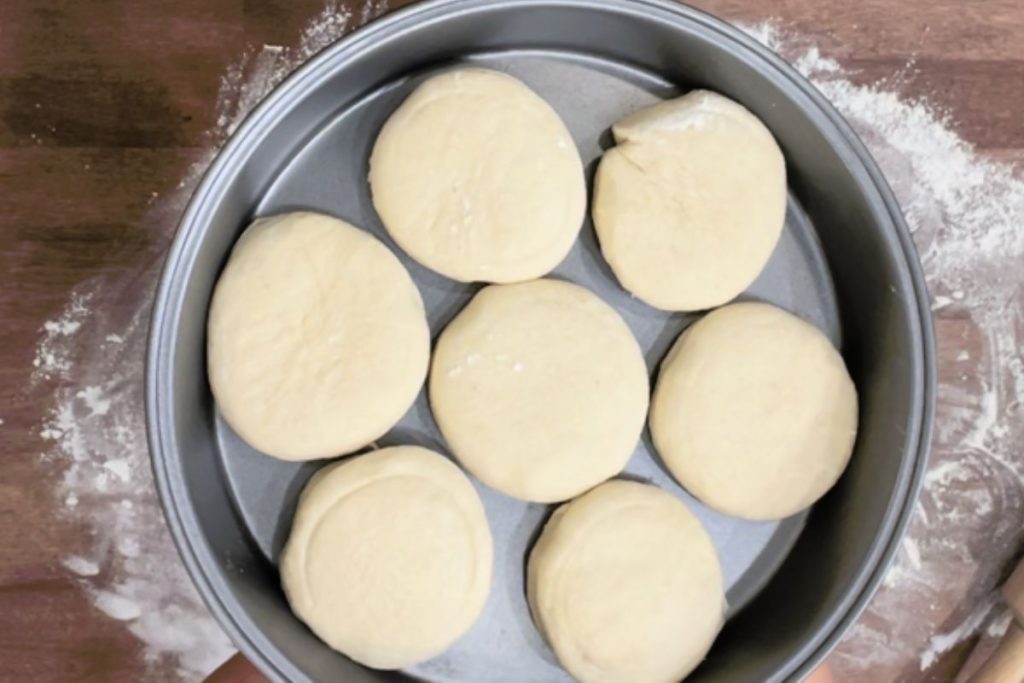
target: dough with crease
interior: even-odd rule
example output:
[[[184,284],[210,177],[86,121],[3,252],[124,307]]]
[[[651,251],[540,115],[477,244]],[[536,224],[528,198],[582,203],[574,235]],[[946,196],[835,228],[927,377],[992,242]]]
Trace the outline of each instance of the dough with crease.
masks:
[[[623,118],[611,128],[618,145],[603,155],[595,179],[593,217],[602,252],[623,287],[650,305],[665,310],[701,310],[729,302],[751,284],[765,266],[782,232],[786,208],[786,175],[783,155],[768,129],[744,107],[716,93],[698,90],[679,98],[654,105]]]
[[[539,502],[561,501],[577,495],[621,471],[638,443],[647,410],[649,385],[644,358],[629,328],[614,310],[586,288],[563,281],[545,279],[511,285],[494,285],[481,290],[443,332],[436,346],[429,383],[430,400],[436,420],[450,448],[461,463],[487,485],[516,498]]]
[[[472,626],[484,606],[491,582],[493,547],[485,512],[474,488],[458,467],[442,456],[420,447],[400,446],[346,459],[321,469],[306,486],[299,501],[291,531],[280,561],[281,582],[293,611],[328,645],[367,666],[379,669],[400,669],[440,654]]]
[[[208,375],[220,413],[237,433],[258,451],[290,461],[323,458],[354,451],[386,433],[410,407],[425,379],[429,357],[429,331],[420,294],[402,264],[382,243],[367,233],[330,216],[301,211],[257,220],[240,236],[215,288],[208,318]]]
[[[854,445],[858,418],[857,392],[840,355],[821,330],[785,311],[765,303],[748,302],[730,305],[710,313],[683,333],[662,364],[652,401],[650,427],[655,448],[678,481],[704,503],[724,513],[752,520],[782,519],[810,506],[834,485],[848,463]]]
[[[387,120],[373,148],[369,177],[374,205],[389,234],[410,256],[428,268],[458,281],[515,282],[543,276],[563,260],[575,241],[585,215],[586,191],[581,160],[568,130],[552,108],[524,84],[510,75],[479,68],[463,68],[436,75],[419,86]]]
[[[724,622],[725,604],[723,581],[715,549],[702,526],[682,502],[655,486],[620,480],[608,482],[559,508],[548,522],[529,557],[527,573],[528,599],[533,619],[563,665],[581,683],[676,683],[692,671],[704,658]]]

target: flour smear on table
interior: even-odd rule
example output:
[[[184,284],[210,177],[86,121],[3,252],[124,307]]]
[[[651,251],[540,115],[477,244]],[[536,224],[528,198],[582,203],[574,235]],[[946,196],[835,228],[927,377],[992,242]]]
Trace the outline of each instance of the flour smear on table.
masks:
[[[897,81],[857,86],[838,63],[822,55],[812,41],[768,23],[746,27],[749,33],[793,62],[845,115],[872,151],[901,201],[923,261],[937,312],[948,322],[939,326],[941,354],[963,364],[964,372],[947,371],[940,377],[938,423],[931,466],[909,533],[880,592],[831,659],[840,678],[861,672],[885,681],[926,669],[946,650],[977,633],[995,637],[1008,623],[992,592],[1021,538],[1020,517],[1024,508],[1024,362],[1021,357],[1024,242],[1024,179],[1013,168],[987,160],[956,135],[956,124],[925,102],[902,99]],[[183,680],[198,680],[228,656],[233,649],[196,594],[167,533],[153,485],[145,438],[143,392],[145,340],[151,301],[148,295],[128,321],[109,315],[110,302],[152,290],[158,271],[156,260],[128,275],[83,283],[72,294],[62,315],[42,325],[33,374],[33,390],[52,392],[52,408],[39,429],[47,469],[60,471],[55,493],[67,518],[89,526],[88,540],[64,557],[66,570],[76,576],[98,610],[121,622],[139,639],[153,671],[173,671]],[[171,194],[154,199],[143,225],[165,243],[199,178],[219,147],[247,113],[283,76],[331,41],[388,9],[383,2],[370,2],[356,15],[333,4],[307,26],[297,47],[266,45],[247,54],[224,75],[218,105],[219,117],[208,150]]]

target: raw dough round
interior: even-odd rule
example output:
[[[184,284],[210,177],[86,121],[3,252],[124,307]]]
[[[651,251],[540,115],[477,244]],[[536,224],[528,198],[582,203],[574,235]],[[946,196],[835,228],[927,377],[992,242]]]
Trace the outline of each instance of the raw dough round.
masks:
[[[375,207],[390,235],[407,253],[426,267],[459,281],[514,282],[540,277],[554,268],[571,249],[585,216],[586,190],[581,160],[569,132],[553,109],[520,81],[506,74],[478,68],[463,68],[433,77],[418,87],[385,123],[372,152],[369,177]]]
[[[280,559],[281,581],[293,611],[327,644],[368,667],[395,670],[439,655],[471,627],[485,604],[491,583],[493,546],[484,510],[474,487],[456,466],[444,457],[423,448],[402,445],[351,458],[323,468],[310,481],[301,495],[290,536]]]
[[[528,600],[535,623],[565,668],[581,683],[677,683],[704,659],[724,621],[725,602],[721,572],[714,547],[699,522],[682,502],[655,486],[626,481],[610,481],[558,509],[547,524],[529,557],[527,583]]]
[[[752,520],[780,519],[810,506],[834,485],[849,461],[855,440],[858,408],[856,391],[842,358],[825,335],[814,326],[778,308],[764,303],[738,303],[713,311],[683,333],[662,364],[652,403],[650,426],[655,447],[678,481],[707,505],[728,514]]]
[[[642,354],[629,328],[613,309],[585,288],[562,281],[544,279],[520,284],[491,286],[482,290],[448,326],[437,343],[429,383],[430,400],[440,429],[457,458],[483,482],[504,493],[527,501],[552,502],[572,498],[622,470],[639,440],[648,406],[649,383]]]
[[[603,155],[595,180],[593,217],[602,252],[623,287],[652,306],[666,310],[701,310],[725,303],[746,289],[764,268],[781,234],[786,211],[786,179],[784,158],[770,132],[756,117],[734,101],[708,91],[694,91],[680,98],[658,104],[625,117],[612,127],[618,145]]]
[[[208,322],[208,370],[211,387],[221,414],[241,437],[260,451],[289,461],[324,458],[356,450],[388,431],[410,407],[424,381],[429,359],[429,331],[420,294],[403,266],[385,246],[369,234],[333,217],[312,213],[291,213],[257,220],[239,237],[212,297]]]

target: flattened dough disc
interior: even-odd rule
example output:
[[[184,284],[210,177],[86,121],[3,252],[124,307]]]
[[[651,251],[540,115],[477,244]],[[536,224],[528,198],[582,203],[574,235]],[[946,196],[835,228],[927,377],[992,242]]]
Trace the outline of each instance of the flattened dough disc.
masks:
[[[680,500],[653,485],[618,480],[607,482],[557,509],[529,556],[527,585],[532,616],[564,667],[581,683],[677,683],[703,660],[724,621],[725,603],[721,571],[713,545],[698,521]]]
[[[369,176],[374,204],[389,234],[411,257],[431,269],[458,281],[515,282],[543,276],[561,262],[574,243],[585,215],[586,189],[580,157],[569,133],[553,108],[521,82],[507,74],[479,68],[462,68],[437,75],[419,86],[385,123],[371,155]]]
[[[758,119],[740,105],[718,94],[699,90],[633,113],[612,126],[617,145],[603,155],[595,180],[593,218],[603,254],[623,287],[650,305],[665,310],[698,310],[720,305],[734,298],[752,283],[767,262],[781,234],[786,211],[786,178],[784,158],[770,132]]]
[[[305,460],[329,457],[354,451],[387,432],[409,408],[424,382],[429,360],[429,331],[420,294],[400,261],[378,239],[340,220],[320,214],[302,212],[257,219],[238,240],[216,286],[208,319],[208,368],[210,384],[220,412],[238,434],[259,451],[287,460]]]
[[[650,424],[654,445],[672,474],[694,495],[713,508],[735,516],[757,520],[781,519],[808,507],[833,486],[848,463],[855,440],[858,408],[856,390],[842,359],[827,337],[812,325],[770,304],[748,302],[730,305],[710,313],[684,332],[663,361],[652,401]]]
[[[439,654],[470,628],[484,606],[491,583],[493,547],[487,520],[475,489],[458,467],[440,455],[416,446],[394,447],[347,459],[319,470],[303,491],[280,565],[282,583],[293,610],[327,644],[363,664],[380,670],[406,667]]]
[[[562,281],[547,279],[511,285],[485,287],[447,327],[437,343],[429,383],[431,405],[440,428],[457,459],[486,484],[511,496],[530,501],[547,502],[566,500],[617,474],[625,466],[640,437],[648,404],[648,377],[640,349],[628,326],[611,307],[585,288]]]

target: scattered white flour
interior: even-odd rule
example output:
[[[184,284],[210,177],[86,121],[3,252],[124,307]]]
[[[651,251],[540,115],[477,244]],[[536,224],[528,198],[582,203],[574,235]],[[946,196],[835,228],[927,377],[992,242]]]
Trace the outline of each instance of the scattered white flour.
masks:
[[[56,382],[53,408],[39,431],[46,445],[45,460],[58,463],[63,471],[56,494],[75,523],[85,523],[92,531],[84,548],[76,547],[62,564],[80,578],[98,610],[124,623],[146,646],[146,656],[160,679],[172,674],[191,681],[210,671],[232,651],[228,641],[210,617],[189,582],[168,535],[153,486],[146,448],[142,395],[146,313],[141,310],[134,319],[118,326],[120,342],[103,342],[113,322],[99,306],[91,311],[77,311],[78,328],[55,344],[47,336],[55,353],[68,360],[63,379]],[[111,292],[93,283],[90,300],[109,301]]]
[[[360,13],[360,21],[353,25],[351,11],[336,0],[331,0],[324,11],[303,30],[298,46],[291,48],[266,44],[257,50],[248,52],[239,63],[230,67],[222,78],[217,107],[218,116],[216,129],[213,133],[219,142],[231,134],[260,100],[298,66],[356,26],[378,16],[388,9],[385,0],[365,0]]]
[[[76,288],[60,317],[43,323],[31,374],[32,387],[53,392],[53,404],[38,433],[45,446],[43,461],[61,471],[56,494],[71,522],[89,527],[82,546],[70,550],[62,565],[79,579],[98,610],[123,623],[141,641],[153,680],[200,680],[233,652],[232,646],[196,594],[168,534],[153,484],[145,435],[143,392],[145,342],[151,301],[148,295],[139,302],[139,281],[149,291],[157,278],[156,261],[117,281],[90,281]],[[333,1],[303,31],[295,48],[269,45],[248,53],[223,76],[217,104],[218,121],[209,135],[210,147],[198,158],[174,192],[153,196],[142,229],[153,232],[157,250],[166,243],[191,193],[218,148],[257,103],[294,68],[355,26],[351,11]],[[369,0],[360,12],[360,20],[376,17],[388,8],[381,0]],[[138,307],[128,320],[116,318],[115,310]]]
[[[887,85],[855,86],[837,62],[822,55],[816,46],[770,23],[748,29],[752,34],[789,59],[846,115],[876,157],[906,211],[934,296],[941,350],[960,361],[973,360],[971,373],[945,372],[940,378],[937,429],[931,469],[908,536],[881,591],[832,659],[840,680],[869,672],[874,680],[897,680],[909,666],[927,668],[945,652],[978,631],[994,637],[1008,623],[992,592],[1023,531],[1019,522],[1024,506],[1024,448],[1021,273],[1024,251],[1024,183],[1010,167],[986,160],[955,134],[954,125],[925,102],[905,100]],[[114,318],[110,301],[137,301],[138,282],[153,283],[157,273],[151,265],[120,281],[88,282],[74,292],[62,316],[44,324],[33,363],[32,383],[54,390],[52,409],[38,432],[47,447],[43,459],[63,469],[56,494],[71,518],[92,528],[91,542],[64,559],[64,566],[81,580],[98,610],[125,624],[141,641],[154,671],[173,673],[185,681],[203,677],[232,651],[229,643],[198,598],[169,539],[153,486],[145,440],[142,392],[145,337],[150,302],[147,298],[128,321]],[[268,45],[247,54],[222,80],[210,147],[173,192],[153,199],[144,227],[165,238],[173,228],[190,193],[218,147],[259,100],[294,67],[357,24],[386,11],[385,3],[368,0],[357,17],[333,3],[303,31],[297,48]]]
[[[43,335],[37,346],[33,363],[32,382],[37,385],[40,381],[66,377],[72,362],[69,351],[74,347],[68,341],[80,328],[83,321],[87,316],[91,293],[73,295],[60,318],[45,322],[42,331]]]
[[[986,630],[985,635],[991,638],[1001,638],[1005,635],[1014,619],[1013,612],[1006,610],[997,618],[992,620]]]
[[[928,669],[947,651],[979,632],[989,618],[994,625],[1007,618],[993,591],[1020,544],[1024,530],[1019,522],[1024,512],[1024,394],[1024,182],[1018,169],[988,160],[957,135],[954,122],[927,102],[906,100],[891,85],[855,85],[837,62],[821,55],[817,47],[769,22],[747,29],[756,38],[784,56],[809,78],[853,125],[878,162],[901,203],[922,260],[934,302],[940,361],[936,426],[930,469],[907,536],[879,594],[832,658],[838,680],[906,680],[910,668]],[[947,360],[972,363],[957,370]]]
[[[923,672],[931,667],[942,653],[947,651],[953,646],[976,633],[991,611],[994,600],[989,600],[975,609],[965,620],[949,633],[941,633],[928,639],[928,647],[921,654],[921,668]]]
[[[928,640],[928,647],[920,654],[920,665],[922,670],[926,670],[934,664],[938,657],[976,632],[984,621],[988,618],[996,602],[996,598],[995,595],[982,603],[965,619],[956,626],[952,631],[931,636]]]
[[[76,555],[69,555],[63,561],[64,566],[77,575],[85,577],[98,575],[99,571],[99,565],[95,562]]]
[[[94,603],[96,607],[112,618],[122,621],[133,621],[138,619],[142,613],[139,603],[130,597],[124,597],[123,591],[113,592],[99,590],[93,592]]]

